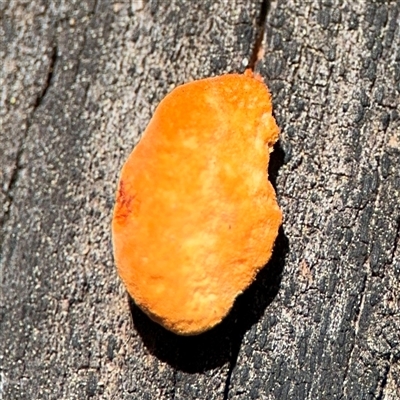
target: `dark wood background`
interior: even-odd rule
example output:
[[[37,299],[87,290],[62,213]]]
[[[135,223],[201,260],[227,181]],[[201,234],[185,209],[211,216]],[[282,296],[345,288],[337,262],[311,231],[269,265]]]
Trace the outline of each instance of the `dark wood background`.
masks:
[[[400,0],[245,1],[136,0],[113,2],[102,0],[3,0],[0,4],[1,33],[0,236],[1,297],[0,328],[0,399],[381,399],[400,399]],[[114,268],[110,238],[111,215],[119,170],[147,124],[158,102],[175,86],[188,81],[229,72],[242,72],[251,58],[265,23],[265,54],[258,67],[273,93],[275,114],[283,132],[269,168],[285,218],[272,260],[248,291],[239,298],[230,316],[217,328],[201,337],[179,338],[151,323],[128,299]]]

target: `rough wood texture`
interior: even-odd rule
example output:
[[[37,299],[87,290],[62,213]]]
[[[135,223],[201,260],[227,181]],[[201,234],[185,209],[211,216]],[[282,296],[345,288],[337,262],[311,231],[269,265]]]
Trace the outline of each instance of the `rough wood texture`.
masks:
[[[355,399],[400,399],[400,1],[325,0],[308,2],[291,0],[272,2],[266,21],[267,50],[260,69],[274,96],[275,113],[282,130],[281,144],[276,149],[271,173],[285,217],[273,259],[251,288],[239,299],[231,315],[215,330],[197,338],[177,338],[152,323],[128,300],[114,269],[110,243],[110,223],[116,182],[121,165],[140,136],[159,100],[175,85],[194,79],[242,69],[251,56],[261,12],[267,10],[267,1],[139,1],[112,3],[102,0],[67,1],[5,0],[0,4],[1,20],[0,199],[1,203],[0,398],[9,399]]]

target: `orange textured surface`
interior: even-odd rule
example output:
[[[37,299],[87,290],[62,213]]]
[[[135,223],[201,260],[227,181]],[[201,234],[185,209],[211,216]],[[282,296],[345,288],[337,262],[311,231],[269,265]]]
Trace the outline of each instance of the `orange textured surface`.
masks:
[[[273,188],[268,179],[269,154],[280,132],[272,115],[271,96],[259,77],[247,73],[243,75],[233,74],[196,81],[177,87],[161,101],[142,138],[131,154],[123,167],[118,187],[112,225],[114,254],[119,274],[132,298],[151,318],[175,333],[188,335],[201,333],[216,325],[229,311],[235,299],[253,280],[258,272],[270,258],[282,217]]]

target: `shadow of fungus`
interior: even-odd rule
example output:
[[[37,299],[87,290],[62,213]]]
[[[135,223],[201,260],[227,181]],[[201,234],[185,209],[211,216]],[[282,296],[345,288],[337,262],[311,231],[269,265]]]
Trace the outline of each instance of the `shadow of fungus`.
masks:
[[[279,174],[279,170],[285,162],[285,150],[284,152],[280,139],[274,144],[274,151],[270,155],[270,159],[268,171],[269,180],[277,193],[277,179]],[[278,201],[279,203],[279,196]]]
[[[161,360],[166,362],[174,368],[185,372],[196,373],[215,368],[229,362],[231,371],[236,363],[237,357],[244,334],[262,317],[266,309],[276,296],[279,290],[286,257],[289,247],[289,242],[281,225],[275,244],[273,253],[269,262],[258,274],[254,281],[236,300],[229,314],[224,318],[222,322],[212,329],[197,336],[180,336],[168,331],[153,321],[137,307],[133,300],[129,297],[129,304],[134,326],[142,338],[144,344],[151,353]],[[275,150],[271,155],[269,173],[274,187],[278,171],[283,162],[284,153],[279,143],[275,146]]]

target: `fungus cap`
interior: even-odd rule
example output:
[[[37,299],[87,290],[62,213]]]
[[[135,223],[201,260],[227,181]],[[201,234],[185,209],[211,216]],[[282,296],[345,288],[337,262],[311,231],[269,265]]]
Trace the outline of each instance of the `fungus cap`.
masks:
[[[279,129],[273,117],[270,92],[260,78],[248,72],[242,75],[232,74],[195,81],[177,87],[160,102],[138,145],[134,149],[123,166],[118,186],[112,225],[114,255],[119,274],[129,293],[139,307],[154,320],[177,334],[190,335],[201,333],[217,325],[230,310],[236,297],[253,281],[257,273],[269,260],[282,218],[274,190],[268,179],[269,154],[279,135]]]

